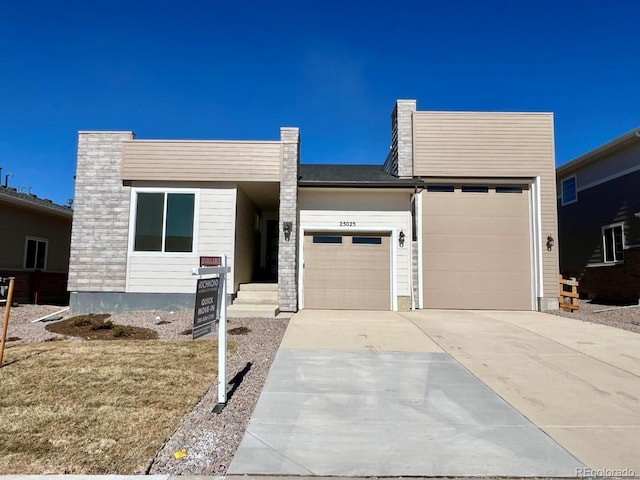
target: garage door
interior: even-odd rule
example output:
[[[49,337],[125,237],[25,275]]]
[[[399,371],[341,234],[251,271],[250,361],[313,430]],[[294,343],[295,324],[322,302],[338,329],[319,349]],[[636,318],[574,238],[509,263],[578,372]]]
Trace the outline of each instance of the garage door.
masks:
[[[423,303],[425,308],[493,309],[532,310],[531,240],[528,186],[506,187],[469,186],[465,187],[433,186],[423,192]]]
[[[305,233],[304,244],[304,309],[346,309],[391,310],[390,268],[391,264],[390,253],[390,234],[328,233]]]

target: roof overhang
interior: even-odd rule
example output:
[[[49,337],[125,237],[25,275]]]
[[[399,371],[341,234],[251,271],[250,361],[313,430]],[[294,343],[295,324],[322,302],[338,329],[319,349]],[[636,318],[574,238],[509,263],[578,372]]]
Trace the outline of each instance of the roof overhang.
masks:
[[[640,128],[636,128],[625,134],[612,140],[609,142],[595,149],[590,151],[563,165],[557,167],[556,172],[558,177],[567,175],[587,165],[597,161],[606,156],[620,149],[640,142]]]
[[[73,219],[73,211],[71,208],[65,207],[52,203],[48,206],[45,200],[36,200],[32,201],[6,194],[0,190],[0,202],[36,211],[47,214],[69,219]]]

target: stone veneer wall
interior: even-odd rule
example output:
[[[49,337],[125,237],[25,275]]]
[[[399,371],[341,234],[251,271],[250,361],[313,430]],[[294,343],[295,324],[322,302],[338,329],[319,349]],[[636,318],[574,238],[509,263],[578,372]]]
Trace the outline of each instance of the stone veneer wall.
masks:
[[[397,153],[397,176],[401,178],[413,178],[413,114],[416,110],[417,106],[416,100],[397,100],[393,116],[396,123],[395,127],[396,131]]]
[[[126,274],[130,201],[130,187],[123,186],[121,178],[122,141],[135,138],[133,132],[79,132],[73,225],[72,229],[68,287],[68,291],[87,292],[125,292]]]
[[[299,214],[298,209],[298,172],[300,160],[300,143],[299,128],[283,127],[281,131],[282,153],[282,171],[280,187],[279,228],[278,275],[278,302],[280,311],[293,312],[297,311],[298,305],[297,272]],[[289,241],[285,241],[283,222],[292,222],[292,230]]]

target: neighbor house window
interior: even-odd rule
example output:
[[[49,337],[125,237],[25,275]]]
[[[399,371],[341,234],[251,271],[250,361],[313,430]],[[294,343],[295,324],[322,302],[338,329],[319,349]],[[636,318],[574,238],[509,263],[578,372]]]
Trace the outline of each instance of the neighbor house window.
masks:
[[[562,205],[570,204],[577,201],[577,191],[576,178],[577,177],[573,176],[562,181],[561,186],[561,201]]]
[[[193,252],[195,201],[195,193],[154,192],[137,192],[135,218],[134,251],[141,252]]]
[[[623,260],[624,240],[624,232],[622,223],[620,224],[607,226],[602,228],[603,248],[604,263],[613,262],[619,262]]]
[[[46,265],[47,245],[47,240],[27,237],[26,242],[24,268],[26,269],[37,270],[44,270]]]

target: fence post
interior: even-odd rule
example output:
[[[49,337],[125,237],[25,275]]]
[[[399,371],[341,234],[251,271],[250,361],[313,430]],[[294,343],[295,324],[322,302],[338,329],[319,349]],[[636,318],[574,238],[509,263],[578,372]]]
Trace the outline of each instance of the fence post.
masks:
[[[3,358],[6,341],[8,330],[9,318],[12,301],[15,278],[9,278],[9,282],[7,298],[5,305],[4,314],[2,335],[0,339],[0,369],[3,364]],[[6,279],[0,279],[1,281]]]

